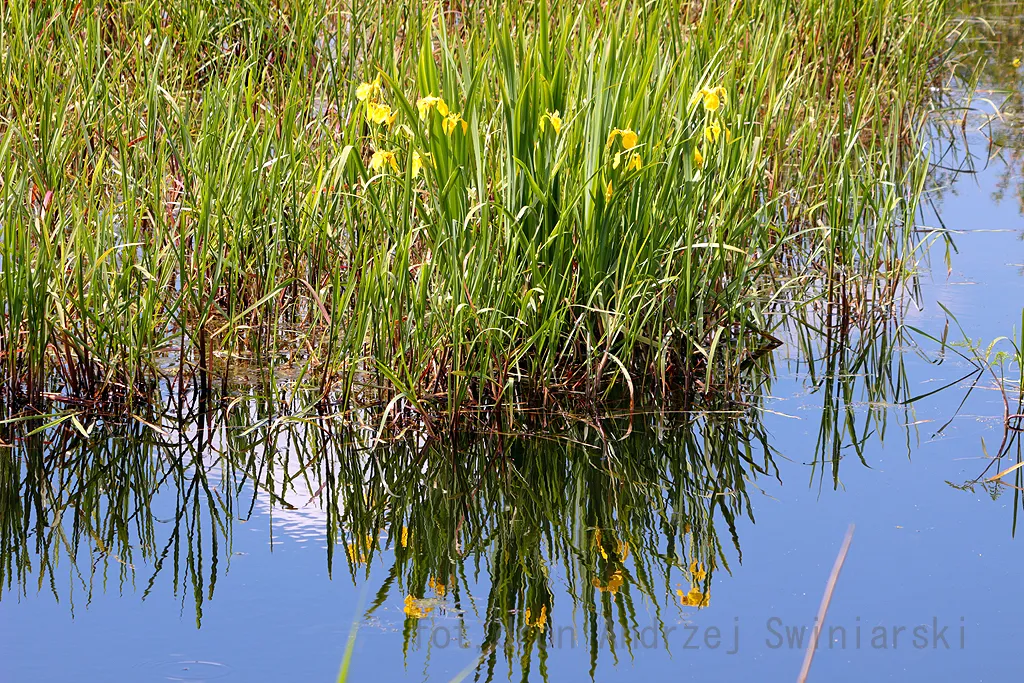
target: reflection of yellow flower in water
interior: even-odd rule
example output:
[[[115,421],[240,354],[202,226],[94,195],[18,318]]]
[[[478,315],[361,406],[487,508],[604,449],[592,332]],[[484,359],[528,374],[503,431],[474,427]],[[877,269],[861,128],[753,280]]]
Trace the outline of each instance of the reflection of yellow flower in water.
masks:
[[[408,541],[409,531],[407,527],[403,526],[401,532],[401,538],[400,542],[402,547],[407,547]]]
[[[699,608],[707,607],[709,603],[709,593],[704,593],[696,586],[692,586],[689,592],[684,592],[681,588],[676,591],[680,598],[680,602],[682,606],[691,606]]]
[[[595,530],[594,542],[601,556],[605,560],[609,559],[607,552],[604,547],[602,533],[600,528]],[[624,560],[628,558],[630,550],[628,543],[617,539],[616,544],[616,554],[620,560]]]
[[[440,97],[429,95],[418,99],[416,105],[419,112],[420,121],[426,120],[427,113],[435,107],[442,116],[446,116],[450,113],[448,107],[444,100]]]
[[[372,170],[376,171],[380,171],[384,170],[385,166],[390,166],[394,172],[398,172],[399,168],[395,154],[392,152],[384,150],[376,150],[371,158],[369,165]]]
[[[362,564],[366,562],[366,556],[362,549],[354,542],[349,542],[347,545],[349,555],[355,563]]]
[[[348,554],[357,564],[364,564],[367,560],[368,551],[373,545],[373,536],[370,534],[365,534],[365,542],[362,547],[354,541],[347,543]]]
[[[433,590],[438,597],[444,597],[446,593],[447,589],[446,585],[440,580],[434,577],[431,577],[428,582],[428,586]]]
[[[727,94],[724,87],[719,86],[715,88],[701,88],[692,98],[690,104],[692,106],[701,101],[706,111],[714,112],[727,104]]]
[[[544,131],[546,122],[550,122],[553,129],[556,135],[559,134],[562,126],[562,121],[559,110],[554,112],[548,111],[541,117],[539,126],[542,132]]]
[[[545,629],[547,620],[547,605],[542,605],[535,619],[532,616],[531,610],[528,607],[525,611],[525,621],[528,626],[534,627],[543,630]]]
[[[615,595],[622,586],[624,582],[624,578],[621,570],[615,570],[609,578],[607,583],[602,583],[598,577],[592,578],[592,585],[602,592],[608,592]]]
[[[428,615],[433,609],[433,605],[426,604],[422,601],[410,594],[405,599],[403,611],[408,617],[416,619],[422,618]]]
[[[707,574],[703,567],[703,565],[695,560],[690,563],[690,572],[694,581],[701,581],[706,578]]]

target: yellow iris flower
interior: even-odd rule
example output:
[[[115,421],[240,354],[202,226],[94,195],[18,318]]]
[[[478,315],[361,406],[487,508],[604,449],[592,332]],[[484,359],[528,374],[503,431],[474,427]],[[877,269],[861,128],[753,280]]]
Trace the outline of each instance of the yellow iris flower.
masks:
[[[429,95],[418,99],[416,105],[419,112],[420,121],[425,121],[428,113],[431,109],[436,108],[439,113],[443,116],[447,116],[449,112],[448,106],[442,98],[435,96]]]
[[[1014,67],[1015,68],[1019,68],[1021,65],[1021,60],[1018,56],[1018,58],[1014,58],[1012,63]]]
[[[642,167],[642,159],[639,153],[634,152],[630,156],[626,164],[625,169],[626,171],[635,170],[640,170]],[[613,169],[617,169],[621,163],[621,158],[624,152],[620,152],[615,154],[612,165]]]
[[[540,128],[542,132],[544,131],[546,122],[550,122],[553,129],[556,135],[559,135],[563,123],[559,111],[548,111],[540,118]]]
[[[369,163],[369,167],[373,170],[378,172],[384,170],[386,166],[390,166],[394,172],[398,172],[399,168],[394,152],[382,150],[376,150],[372,156]]]
[[[720,137],[721,131],[721,125],[716,121],[710,125],[705,127],[704,132],[704,137],[708,142],[717,143]]]
[[[468,130],[468,123],[463,119],[459,113],[452,112],[445,116],[442,122],[442,127],[446,135],[451,136],[457,125],[461,124],[463,133],[466,134]]]
[[[638,143],[638,134],[631,129],[622,129],[614,128],[609,134],[605,147],[611,147],[617,137],[621,137],[621,143],[624,149],[628,150],[634,148]]]
[[[727,93],[724,87],[720,86],[715,88],[701,88],[691,99],[690,105],[692,106],[699,102],[703,102],[705,110],[711,112],[715,112],[720,108],[726,106],[728,101]]]
[[[700,168],[703,168],[705,164],[705,159],[703,155],[699,149],[694,150],[693,158],[694,164]]]
[[[371,82],[363,82],[356,88],[356,96],[359,101],[374,101],[381,95],[381,87],[380,74]]]
[[[613,194],[613,186],[611,181],[609,180],[605,188],[605,198],[606,202],[610,202]],[[599,547],[602,556],[607,560],[607,555],[603,549],[604,548]]]
[[[397,117],[397,111],[392,112],[391,108],[386,104],[371,101],[367,103],[366,115],[369,120],[376,124],[386,124],[391,125]]]
[[[423,167],[422,156],[417,152],[413,151],[412,168],[412,178],[417,178]]]

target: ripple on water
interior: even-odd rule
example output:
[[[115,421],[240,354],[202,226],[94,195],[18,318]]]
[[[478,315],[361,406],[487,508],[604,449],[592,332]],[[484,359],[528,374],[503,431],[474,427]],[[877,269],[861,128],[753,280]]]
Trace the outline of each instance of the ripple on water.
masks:
[[[230,666],[219,662],[191,659],[177,655],[171,655],[167,661],[151,661],[142,663],[137,667],[151,673],[153,678],[147,677],[143,680],[166,681],[188,681],[193,683],[220,679],[231,674],[232,670]]]

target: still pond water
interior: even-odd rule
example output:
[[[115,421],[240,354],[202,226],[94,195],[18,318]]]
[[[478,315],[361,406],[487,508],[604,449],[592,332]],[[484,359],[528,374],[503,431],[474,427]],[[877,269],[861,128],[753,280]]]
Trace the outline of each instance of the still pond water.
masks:
[[[1006,408],[991,375],[978,373],[956,322],[979,346],[1020,329],[1024,292],[1024,221],[1021,202],[1020,123],[1011,117],[983,126],[986,103],[977,100],[966,133],[941,164],[974,173],[938,174],[922,224],[944,226],[955,247],[946,266],[947,239],[935,238],[915,299],[906,301],[902,331],[884,324],[870,340],[854,341],[810,368],[793,344],[784,348],[752,414],[695,418],[669,414],[571,426],[555,437],[466,439],[454,450],[410,438],[373,452],[367,429],[341,433],[313,416],[275,419],[265,404],[196,416],[183,432],[135,424],[83,442],[66,424],[16,447],[4,466],[0,616],[0,681],[334,681],[355,619],[359,625],[349,680],[449,681],[466,671],[482,680],[795,680],[831,567],[849,524],[857,526],[812,669],[816,681],[1015,680],[1024,587],[1018,579],[1022,541],[1013,537],[1019,502],[1012,487],[983,480],[1018,461],[1019,444],[998,464],[985,457],[1000,449]],[[1020,87],[1010,50],[993,51],[991,68],[1006,88]],[[982,92],[1009,110],[1021,100]]]

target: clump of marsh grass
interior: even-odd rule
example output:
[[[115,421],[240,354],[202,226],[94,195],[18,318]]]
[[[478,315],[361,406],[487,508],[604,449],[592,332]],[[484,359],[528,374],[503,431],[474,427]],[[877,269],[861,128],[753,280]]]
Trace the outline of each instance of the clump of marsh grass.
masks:
[[[411,1],[354,3],[313,0],[273,5],[222,3],[206,8],[174,0],[164,4],[6,3],[0,14],[0,148],[0,354],[5,410],[51,398],[131,405],[166,380],[170,391],[224,389],[232,372],[252,368],[275,395],[282,379],[357,403],[403,407],[430,420],[479,411],[592,406],[615,397],[669,396],[741,398],[747,379],[773,347],[780,313],[810,297],[857,301],[886,310],[913,266],[912,219],[927,170],[919,136],[945,38],[946,6],[941,0],[726,2],[527,3],[510,10]]]

